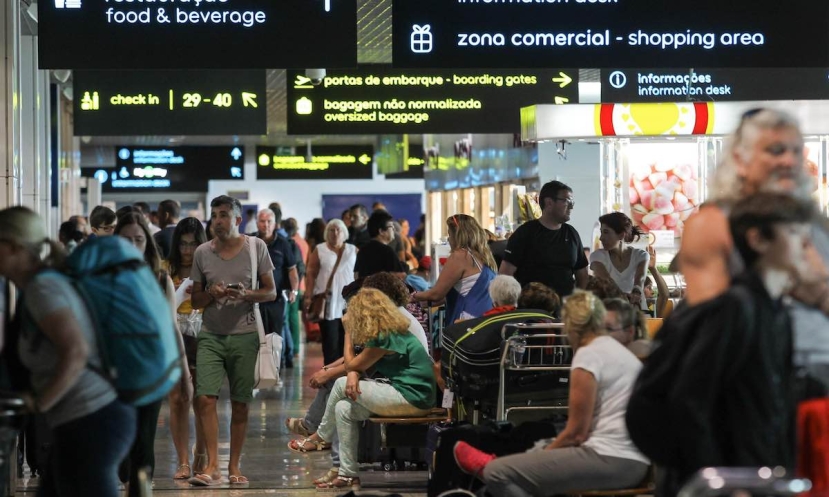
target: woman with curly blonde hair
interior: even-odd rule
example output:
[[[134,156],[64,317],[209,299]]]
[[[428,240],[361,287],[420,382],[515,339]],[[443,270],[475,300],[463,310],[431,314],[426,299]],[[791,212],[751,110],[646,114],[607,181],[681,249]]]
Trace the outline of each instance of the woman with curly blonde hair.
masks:
[[[638,359],[605,331],[605,308],[601,300],[591,293],[577,290],[564,302],[563,319],[569,342],[575,353],[572,361],[569,398],[569,415],[566,428],[543,449],[498,458],[459,441],[454,448],[455,459],[461,470],[479,477],[486,483],[488,493],[502,497],[524,497],[562,494],[586,488],[601,490],[635,487],[645,477],[649,462],[631,442],[625,423],[625,412],[634,383],[642,366]]]
[[[416,293],[414,299],[421,301],[440,301],[446,298],[446,323],[451,324],[457,321],[479,317],[492,308],[492,302],[488,290],[489,285],[497,273],[496,264],[488,245],[486,232],[473,217],[463,214],[457,214],[447,218],[447,223],[451,253],[440,273],[438,280],[430,290]]]
[[[407,417],[421,416],[428,413],[435,401],[435,379],[430,357],[418,339],[408,331],[409,321],[389,298],[379,290],[365,287],[348,302],[348,310],[343,320],[346,330],[346,340],[344,362],[347,376],[337,380],[329,397],[325,412],[316,432],[306,439],[293,441],[288,445],[292,450],[303,452],[323,449],[336,433],[340,441],[340,469],[336,478],[318,483],[317,488],[341,490],[360,490],[358,451],[360,423],[373,415]],[[371,366],[390,381],[383,383],[361,378],[361,374]],[[361,345],[365,348],[357,355],[353,355],[353,345]]]

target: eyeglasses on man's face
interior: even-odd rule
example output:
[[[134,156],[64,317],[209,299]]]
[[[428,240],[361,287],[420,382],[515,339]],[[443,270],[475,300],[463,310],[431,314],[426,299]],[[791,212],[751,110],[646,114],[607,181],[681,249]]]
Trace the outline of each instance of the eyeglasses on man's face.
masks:
[[[574,209],[575,204],[574,200],[573,200],[569,198],[557,198],[556,201],[559,202],[565,202],[570,209]]]

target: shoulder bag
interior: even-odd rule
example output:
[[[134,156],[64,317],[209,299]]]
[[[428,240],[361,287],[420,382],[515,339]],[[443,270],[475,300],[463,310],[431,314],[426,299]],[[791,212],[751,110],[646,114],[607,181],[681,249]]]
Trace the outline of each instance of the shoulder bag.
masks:
[[[254,302],[254,312],[257,330],[259,337],[259,349],[255,369],[255,381],[254,388],[259,390],[274,388],[279,382],[279,366],[281,361],[282,345],[282,337],[275,333],[265,335],[259,304]],[[255,246],[255,238],[248,237],[249,250],[251,262],[252,291],[258,287],[258,261]]]
[[[310,322],[317,323],[325,319],[325,312],[327,308],[329,299],[331,295],[331,290],[334,278],[346,248],[344,244],[337,255],[337,259],[327,283],[325,292],[313,295],[307,311],[307,317]]]

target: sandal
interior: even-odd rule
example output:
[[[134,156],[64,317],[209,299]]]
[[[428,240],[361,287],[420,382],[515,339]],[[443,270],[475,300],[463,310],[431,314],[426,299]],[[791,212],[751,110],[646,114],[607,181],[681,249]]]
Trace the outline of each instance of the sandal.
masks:
[[[288,443],[288,447],[292,452],[304,453],[316,451],[323,451],[331,448],[331,444],[327,442],[311,440],[310,438],[305,438],[301,440],[293,440]],[[312,443],[312,448],[306,448],[306,443]]]
[[[286,418],[285,425],[291,433],[299,435],[303,437],[309,437],[313,434],[305,427],[303,418]]]
[[[315,486],[321,484],[325,483],[329,483],[338,477],[339,471],[339,467],[334,467],[329,470],[325,475],[319,478],[312,480],[312,482]]]
[[[221,484],[221,475],[217,475],[213,476],[207,474],[201,473],[195,475],[188,480],[188,483],[193,486],[212,486]]]
[[[338,476],[331,481],[319,484],[315,487],[319,490],[326,490],[341,491],[349,488],[355,492],[361,489],[360,479],[357,477],[350,477]]]
[[[229,483],[232,485],[245,485],[249,484],[249,480],[245,476],[239,475],[230,475],[229,478]]]
[[[192,469],[188,463],[179,465],[175,474],[173,478],[177,480],[189,479],[191,477]]]

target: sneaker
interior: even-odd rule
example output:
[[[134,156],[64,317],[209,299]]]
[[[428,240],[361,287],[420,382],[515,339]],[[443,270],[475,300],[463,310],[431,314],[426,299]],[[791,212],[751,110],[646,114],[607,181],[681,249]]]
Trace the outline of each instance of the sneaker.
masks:
[[[462,441],[458,441],[453,448],[453,454],[458,467],[466,473],[475,476],[480,475],[487,464],[496,458],[495,455],[486,453]]]

